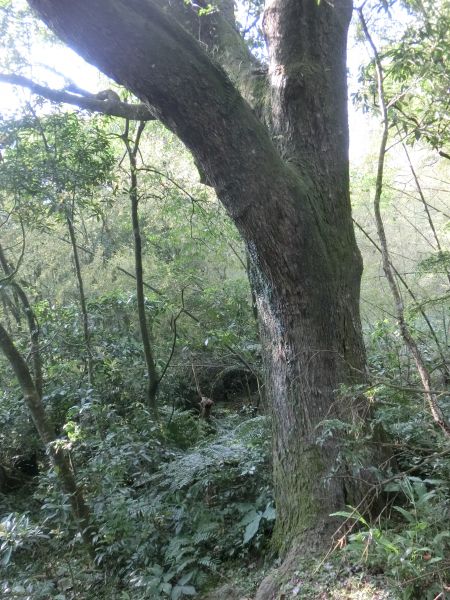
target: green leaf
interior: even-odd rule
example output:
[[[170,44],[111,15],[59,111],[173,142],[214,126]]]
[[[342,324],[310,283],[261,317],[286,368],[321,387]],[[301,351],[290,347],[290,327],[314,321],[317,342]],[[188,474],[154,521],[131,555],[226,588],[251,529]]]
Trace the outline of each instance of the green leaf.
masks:
[[[262,518],[263,518],[269,521],[274,521],[276,518],[276,510],[275,508],[272,504],[268,504],[262,516]]]
[[[12,553],[12,546],[9,546],[3,556],[2,559],[1,563],[3,566],[7,566],[9,563]]]
[[[195,571],[190,571],[182,577],[180,579],[177,584],[181,586],[183,586],[187,584],[192,578],[195,573]]]
[[[196,591],[195,587],[191,586],[181,586],[182,593],[186,596],[192,596],[196,595]]]
[[[406,510],[401,507],[397,506],[392,507],[398,512],[410,523],[415,521],[416,520],[415,516]]]
[[[347,511],[338,511],[336,512],[331,514],[330,516],[340,516],[348,519],[352,519],[361,523],[368,527],[369,527],[369,525],[362,515],[361,515],[356,511],[349,512]]]
[[[450,532],[448,531],[444,531],[439,533],[433,538],[433,545],[435,545],[441,543],[443,539],[450,538]]]
[[[171,596],[171,600],[178,600],[184,596],[195,596],[197,592],[196,593],[196,589],[192,586],[182,586],[176,585],[172,590]]]
[[[247,544],[250,540],[251,541],[258,531],[261,519],[262,519],[262,513],[258,513],[254,519],[248,524],[245,530],[243,541],[243,544]]]
[[[397,555],[399,554],[399,549],[390,542],[383,537],[379,537],[381,538],[377,539],[377,543],[386,549],[393,553]]]

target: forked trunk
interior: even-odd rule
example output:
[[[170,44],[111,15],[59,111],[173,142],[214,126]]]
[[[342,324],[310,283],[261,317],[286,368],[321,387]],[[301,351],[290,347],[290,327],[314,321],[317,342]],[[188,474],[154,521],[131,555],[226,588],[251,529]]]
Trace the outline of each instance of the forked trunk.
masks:
[[[322,447],[316,445],[317,425],[325,418],[348,417],[349,408],[339,405],[338,387],[364,377],[365,360],[358,309],[361,261],[353,233],[349,198],[346,66],[346,36],[352,10],[351,0],[267,0],[264,23],[269,55],[268,78],[238,39],[230,12],[216,12],[196,26],[192,7],[180,0],[59,0],[28,0],[60,36],[110,76],[130,89],[186,144],[238,228],[248,248],[260,322],[269,399],[274,415],[274,475],[278,515],[276,541],[282,549],[308,530],[325,531],[329,513],[347,502],[346,466],[334,477],[340,440],[332,440]],[[212,35],[202,35],[210,22]],[[219,6],[230,7],[230,2],[224,0]]]
[[[316,535],[329,533],[329,514],[355,499],[343,476],[348,474],[348,466],[338,464],[339,440],[331,439],[323,446],[317,446],[318,424],[325,419],[350,418],[355,407],[343,406],[338,391],[340,385],[364,380],[365,358],[359,315],[359,289],[362,265],[352,226],[349,192],[346,66],[346,37],[352,9],[350,0],[341,0],[332,5],[311,0],[271,0],[266,3],[263,25],[269,52],[270,109],[265,116],[279,152],[306,184],[304,194],[293,200],[294,210],[301,215],[306,211],[305,199],[313,215],[309,230],[296,234],[310,237],[314,241],[309,248],[292,233],[289,242],[300,251],[289,259],[292,273],[271,290],[263,285],[258,289],[258,306],[264,343],[268,390],[272,403],[274,430],[274,470],[276,503],[279,516],[275,540],[280,549],[287,549],[293,540],[306,530],[313,529]]]

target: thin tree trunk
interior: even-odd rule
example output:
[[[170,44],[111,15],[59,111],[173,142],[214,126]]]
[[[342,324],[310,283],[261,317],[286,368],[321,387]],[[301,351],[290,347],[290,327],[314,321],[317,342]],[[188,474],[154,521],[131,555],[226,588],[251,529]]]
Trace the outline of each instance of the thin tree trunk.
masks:
[[[412,336],[404,315],[404,305],[395,277],[394,271],[391,264],[388,245],[381,210],[381,199],[383,191],[383,184],[384,166],[389,129],[388,105],[385,96],[383,67],[376,47],[368,30],[362,9],[358,9],[359,16],[362,28],[374,57],[378,89],[378,96],[381,110],[383,130],[380,145],[374,201],[374,211],[378,237],[382,253],[383,269],[393,297],[397,322],[399,326],[401,335],[412,356],[421,381],[424,393],[432,418],[446,436],[450,437],[450,425],[447,421],[438,403],[436,395],[433,391],[431,377],[416,341]]]
[[[440,367],[442,370],[446,379],[450,378],[450,373],[447,364],[447,358],[442,347],[435,330],[429,318],[422,305],[405,279],[399,272],[391,262],[390,263],[393,271],[408,293],[413,301],[416,308],[421,314],[429,329],[431,335],[435,343],[438,352],[442,361]],[[354,220],[354,224],[373,245],[382,255],[382,249],[360,224]]]
[[[414,179],[419,196],[427,216],[428,222],[434,238],[439,254],[443,255],[443,251],[430,211],[423,192],[421,184],[413,164],[409,153],[405,143],[403,141],[402,144],[410,169],[412,175]],[[444,262],[444,270],[448,281],[450,284],[450,272]]]
[[[92,386],[94,377],[93,368],[93,356],[91,346],[91,340],[89,324],[89,317],[87,309],[86,299],[78,251],[78,247],[72,218],[66,209],[66,221],[68,228],[72,249],[78,286],[80,305],[82,317],[83,331],[83,335],[85,344],[86,358],[86,362],[89,386]]]
[[[147,376],[147,402],[154,418],[159,421],[157,401],[157,394],[159,383],[147,319],[145,301],[142,256],[142,241],[139,218],[139,202],[137,168],[137,156],[140,141],[146,122],[140,122],[132,146],[128,137],[129,129],[128,120],[123,138],[126,147],[130,169],[130,182],[129,195],[131,206],[131,215],[133,232],[135,267],[136,293],[140,331],[146,364]]]
[[[92,558],[95,554],[94,547],[94,531],[90,523],[90,514],[81,489],[77,485],[71,468],[69,459],[61,441],[57,437],[47,417],[41,396],[38,392],[26,363],[14,344],[4,327],[0,323],[0,347],[8,360],[16,376],[23,393],[24,399],[40,437],[42,441],[47,447],[57,475],[66,494],[68,494],[74,516],[85,544]]]
[[[38,394],[42,397],[43,383],[42,363],[39,344],[39,334],[40,336],[39,326],[34,312],[24,290],[16,281],[12,280],[10,284],[20,301],[22,305],[27,321],[30,337],[30,351],[33,368],[34,382]],[[6,275],[10,275],[12,271],[11,267],[6,258],[2,245],[0,243],[0,264]]]

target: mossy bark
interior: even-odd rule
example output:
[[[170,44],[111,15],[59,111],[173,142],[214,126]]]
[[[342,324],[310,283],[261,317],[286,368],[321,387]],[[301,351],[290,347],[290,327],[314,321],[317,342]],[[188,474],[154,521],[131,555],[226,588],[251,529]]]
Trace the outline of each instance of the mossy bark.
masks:
[[[315,443],[319,421],[344,415],[349,408],[338,405],[338,386],[364,377],[365,358],[359,316],[359,285],[362,266],[352,227],[349,192],[346,62],[346,36],[352,9],[351,0],[319,3],[315,0],[267,0],[264,24],[269,54],[269,73],[263,84],[255,78],[256,100],[239,77],[240,64],[232,56],[242,56],[243,69],[251,71],[253,62],[241,48],[227,54],[221,45],[213,61],[208,53],[214,49],[189,33],[192,23],[184,22],[182,0],[170,4],[164,0],[77,0],[28,0],[60,36],[104,72],[133,91],[186,144],[238,228],[248,248],[260,323],[267,380],[267,395],[274,417],[274,474],[278,517],[275,539],[282,550],[308,531],[313,539],[330,525],[328,515],[347,501],[349,488],[343,476],[332,477],[340,445],[335,439],[320,447]],[[225,22],[207,38],[233,39]]]

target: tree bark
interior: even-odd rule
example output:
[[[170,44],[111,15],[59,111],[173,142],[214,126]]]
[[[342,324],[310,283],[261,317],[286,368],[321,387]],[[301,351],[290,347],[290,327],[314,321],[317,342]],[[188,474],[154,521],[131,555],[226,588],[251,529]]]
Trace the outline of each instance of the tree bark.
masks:
[[[30,350],[34,379],[34,384],[39,395],[42,396],[43,386],[43,377],[42,364],[39,341],[39,333],[40,335],[39,325],[34,312],[27,295],[22,287],[15,281],[13,280],[8,283],[16,293],[22,305],[23,310],[25,314],[28,326],[30,337]],[[13,271],[9,263],[6,258],[3,247],[0,242],[0,263],[5,275],[11,275]],[[17,308],[11,302],[10,309],[14,312]]]
[[[157,401],[157,394],[159,382],[147,319],[145,300],[142,255],[142,240],[139,217],[139,200],[137,166],[137,158],[141,136],[144,130],[145,122],[139,123],[133,143],[128,137],[129,131],[129,121],[126,128],[123,138],[129,160],[130,174],[130,182],[129,195],[131,207],[131,218],[132,222],[135,265],[136,297],[137,301],[139,325],[146,365],[147,375],[147,403],[154,419],[158,422],[159,416]]]
[[[336,392],[340,385],[364,378],[365,358],[359,316],[359,285],[362,266],[353,231],[349,199],[346,70],[346,36],[352,8],[351,0],[340,0],[334,3],[312,0],[268,0],[263,24],[269,51],[269,79],[252,79],[250,92],[237,74],[240,63],[224,51],[225,32],[234,26],[227,11],[223,16],[229,26],[217,29],[221,50],[211,59],[212,45],[201,43],[187,31],[188,23],[177,21],[179,4],[156,0],[28,0],[60,37],[112,78],[129,88],[187,145],[238,228],[248,248],[262,336],[268,395],[273,410],[275,491],[278,514],[275,541],[282,550],[307,531],[325,532],[329,514],[350,500],[345,477],[332,477],[339,448],[335,439],[322,448],[315,444],[319,421],[348,415],[349,407],[340,406]],[[252,60],[242,52],[244,68],[251,69]]]
[[[273,353],[266,355],[274,417],[274,471],[277,509],[283,518],[278,520],[275,533],[279,547],[289,547],[293,533],[312,528],[327,531],[328,516],[338,506],[355,500],[348,485],[330,476],[340,448],[334,440],[320,450],[315,443],[317,424],[325,418],[349,418],[348,407],[339,406],[336,392],[340,384],[364,380],[365,358],[359,315],[359,290],[362,263],[354,236],[349,195],[346,69],[346,37],[352,10],[351,1],[343,0],[332,7],[312,1],[271,0],[266,3],[263,26],[269,53],[269,75],[271,94],[270,112],[267,119],[279,153],[307,183],[307,198],[314,214],[314,224],[309,231],[315,247],[299,253],[293,259],[294,277],[279,286],[283,295],[258,293],[258,311],[272,316],[262,320],[263,337]],[[298,206],[297,211],[304,212],[304,207]],[[322,244],[323,254],[317,252]]]
[[[78,526],[83,540],[91,556],[95,557],[94,546],[94,532],[90,522],[90,514],[81,489],[77,485],[71,468],[69,459],[61,442],[57,440],[57,437],[47,417],[41,396],[37,390],[25,361],[17,349],[4,327],[0,323],[0,347],[10,364],[16,376],[23,393],[25,403],[30,413],[41,440],[47,447],[54,467],[65,493],[69,496],[73,514]]]
[[[91,344],[91,338],[89,324],[89,319],[84,288],[84,285],[79,257],[75,231],[73,223],[73,215],[71,215],[68,208],[66,208],[66,221],[68,228],[72,249],[78,286],[80,304],[83,328],[83,335],[85,344],[86,360],[85,366],[87,370],[89,386],[93,386],[93,379],[94,375],[93,370],[93,358]]]

